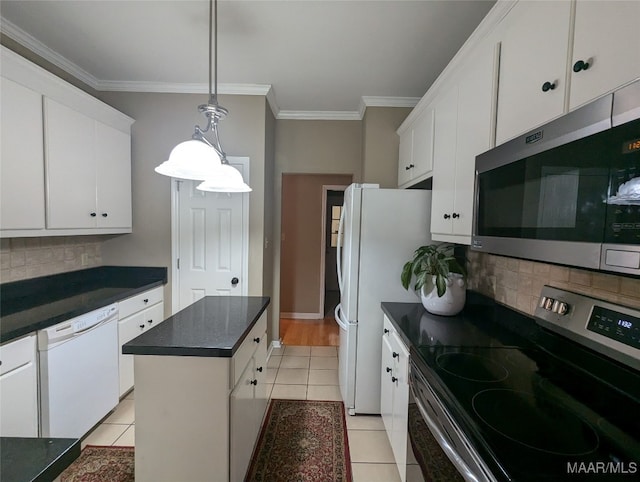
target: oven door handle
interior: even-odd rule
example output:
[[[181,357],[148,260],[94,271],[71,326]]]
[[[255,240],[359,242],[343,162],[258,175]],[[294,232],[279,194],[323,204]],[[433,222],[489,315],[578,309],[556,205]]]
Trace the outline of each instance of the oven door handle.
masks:
[[[414,400],[424,420],[428,426],[431,432],[447,456],[457,469],[466,481],[473,482],[480,482],[474,473],[469,468],[462,458],[458,454],[454,449],[433,420],[432,420],[421,401],[415,392],[414,388],[411,387],[414,396]]]

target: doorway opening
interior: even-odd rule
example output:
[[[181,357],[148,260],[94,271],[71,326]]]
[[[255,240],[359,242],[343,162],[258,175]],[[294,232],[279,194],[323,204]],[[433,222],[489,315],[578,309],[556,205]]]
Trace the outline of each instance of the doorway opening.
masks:
[[[332,334],[328,338],[321,335],[326,328],[338,335],[339,331],[331,310],[336,306],[338,294],[335,246],[331,246],[332,237],[335,243],[339,219],[333,220],[334,206],[342,207],[343,190],[352,182],[352,175],[330,174],[283,174],[282,184],[280,280],[280,334],[283,344],[297,344],[288,337],[289,333],[309,330],[315,334],[297,334],[295,338],[308,340],[306,344],[316,345],[337,344],[337,339]]]

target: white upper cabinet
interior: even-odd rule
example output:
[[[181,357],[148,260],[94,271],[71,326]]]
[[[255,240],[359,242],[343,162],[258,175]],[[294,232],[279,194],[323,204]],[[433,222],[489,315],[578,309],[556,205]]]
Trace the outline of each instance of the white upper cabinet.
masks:
[[[434,163],[431,227],[432,238],[437,241],[446,241],[469,245],[472,229],[475,168],[475,159],[477,155],[491,148],[493,136],[492,123],[495,101],[495,43],[488,39],[473,52],[473,60],[464,65],[456,85],[443,92],[435,107]]]
[[[427,108],[419,113],[417,117],[406,126],[401,126],[399,133],[400,139],[398,173],[398,186],[407,187],[430,177],[432,172],[433,164],[433,139],[434,117],[433,109]]]
[[[102,228],[131,228],[132,224],[131,166],[131,138],[129,134],[120,131],[102,123],[96,121],[95,142],[97,216],[98,226]]]
[[[131,191],[130,136],[48,98],[45,101],[45,152],[47,179],[47,227],[51,229],[96,228],[131,228]]]
[[[9,237],[131,233],[131,141],[130,130],[132,119],[27,60],[6,48],[1,46],[2,76],[0,109],[2,113],[1,206],[0,236]]]
[[[49,99],[45,99],[45,152],[47,179],[47,227],[51,229],[90,228],[96,226],[96,172],[94,156],[94,135],[95,131],[94,120],[80,113]]]
[[[458,99],[458,86],[455,85],[441,95],[435,106],[434,153],[434,167],[431,224],[431,233],[452,233],[452,213],[454,202],[455,176],[456,170],[457,113]]]
[[[578,0],[576,6],[573,53],[571,61],[570,109],[573,109],[640,77],[640,1],[600,1]]]
[[[31,230],[44,229],[45,225],[44,192],[45,194],[42,130],[43,121],[42,112],[42,96],[37,92],[11,80],[1,77],[0,82],[1,115],[0,124],[0,230]]]
[[[508,24],[502,40],[500,59],[499,88],[497,112],[496,143],[499,144],[529,129],[561,115],[564,111],[566,69],[569,40],[571,13],[571,2],[567,0],[553,1],[523,1],[514,6],[505,20]]]

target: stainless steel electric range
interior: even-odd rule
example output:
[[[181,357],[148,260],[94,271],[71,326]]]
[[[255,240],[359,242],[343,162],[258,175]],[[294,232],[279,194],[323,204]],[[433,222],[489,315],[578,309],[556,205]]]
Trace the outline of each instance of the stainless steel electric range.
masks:
[[[639,480],[640,470],[640,311],[544,286],[534,321],[500,305],[473,308],[463,316],[447,318],[424,314],[416,327],[406,329],[411,352],[411,384],[414,396],[423,418],[447,455],[466,480],[484,481],[503,480]]]

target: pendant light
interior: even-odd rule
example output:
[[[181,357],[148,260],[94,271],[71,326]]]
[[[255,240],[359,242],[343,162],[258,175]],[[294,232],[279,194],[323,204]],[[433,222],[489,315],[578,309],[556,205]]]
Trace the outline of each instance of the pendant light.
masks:
[[[208,125],[203,129],[196,125],[192,139],[178,144],[171,152],[168,160],[154,169],[157,173],[168,176],[183,179],[204,181],[197,186],[198,190],[218,192],[250,192],[251,188],[244,182],[239,171],[229,164],[225,153],[220,144],[218,129],[218,122],[227,116],[228,110],[218,104],[217,89],[217,0],[209,0],[209,103],[198,106],[198,110],[206,116]],[[215,48],[213,52],[213,61],[215,68],[214,90],[212,92],[212,35],[215,35]],[[208,140],[204,134],[212,132],[213,141]],[[213,22],[215,9],[215,25]]]

